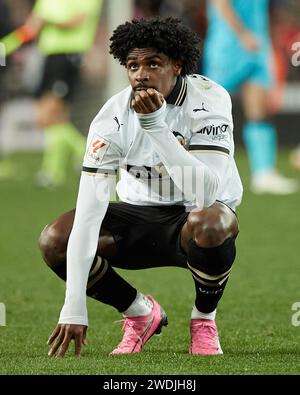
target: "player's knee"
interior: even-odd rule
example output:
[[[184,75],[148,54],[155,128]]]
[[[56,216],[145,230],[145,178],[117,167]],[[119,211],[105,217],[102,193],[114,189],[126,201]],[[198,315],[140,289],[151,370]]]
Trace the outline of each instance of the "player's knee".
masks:
[[[39,238],[39,245],[41,252],[43,258],[47,265],[55,271],[56,266],[60,265],[65,261],[66,257],[66,253],[67,241],[62,233],[59,228],[55,223],[47,225],[43,230]]]
[[[43,128],[49,127],[54,124],[66,122],[69,115],[68,110],[65,105],[62,99],[58,97],[51,94],[47,94],[41,98],[37,104],[37,121],[39,126]]]
[[[225,240],[228,236],[228,231],[226,227],[222,221],[220,216],[218,212],[210,209],[203,209],[203,210],[190,213],[187,220],[187,226],[190,232],[191,237],[199,247],[210,248],[216,247],[221,245]]]

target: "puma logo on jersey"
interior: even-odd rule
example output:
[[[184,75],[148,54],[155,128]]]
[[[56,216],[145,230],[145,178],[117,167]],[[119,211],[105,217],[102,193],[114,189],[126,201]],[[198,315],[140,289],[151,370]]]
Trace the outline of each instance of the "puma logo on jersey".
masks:
[[[123,124],[120,124],[118,118],[116,117],[114,117],[114,121],[117,123],[118,127],[118,133],[122,125],[123,127]]]
[[[206,108],[205,110],[204,103],[202,103],[202,108],[199,109],[197,108],[192,111],[197,112],[201,112],[199,111],[209,112]]]

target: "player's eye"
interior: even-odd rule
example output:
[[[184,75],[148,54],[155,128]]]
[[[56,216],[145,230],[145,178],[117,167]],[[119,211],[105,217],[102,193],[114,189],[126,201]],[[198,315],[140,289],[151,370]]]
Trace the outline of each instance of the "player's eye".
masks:
[[[130,70],[134,71],[138,69],[138,65],[135,63],[131,63],[127,65],[127,68]]]
[[[150,65],[151,68],[157,68],[158,66],[159,65],[155,62],[151,62]]]

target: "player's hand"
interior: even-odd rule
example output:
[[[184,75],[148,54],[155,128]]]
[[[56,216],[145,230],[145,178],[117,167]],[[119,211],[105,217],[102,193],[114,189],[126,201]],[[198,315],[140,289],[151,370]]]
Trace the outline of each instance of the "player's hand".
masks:
[[[134,110],[138,113],[145,114],[151,113],[157,111],[163,105],[164,99],[163,95],[154,89],[152,88],[147,88],[149,89],[145,90],[138,91],[134,93],[134,97],[132,100],[132,106]]]
[[[250,32],[246,30],[241,34],[240,35],[240,39],[242,43],[242,44],[247,50],[251,52],[255,52],[259,50],[260,45],[258,39]]]
[[[58,357],[63,357],[68,349],[70,343],[73,338],[75,342],[75,356],[80,356],[82,344],[87,346],[86,334],[87,330],[87,326],[82,325],[68,324],[58,324],[50,336],[47,342],[48,346],[52,346],[48,354],[49,358],[55,355],[58,350]],[[52,345],[53,341],[55,343]]]

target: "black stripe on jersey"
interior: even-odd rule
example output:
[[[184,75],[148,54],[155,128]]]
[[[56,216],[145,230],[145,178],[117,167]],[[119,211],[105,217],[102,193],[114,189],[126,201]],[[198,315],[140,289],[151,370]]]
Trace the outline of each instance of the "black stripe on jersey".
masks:
[[[186,97],[187,91],[187,84],[183,77],[179,76],[177,80],[176,84],[172,91],[166,99],[166,102],[173,105],[180,106],[182,105]]]
[[[116,175],[117,173],[117,171],[116,170],[106,169],[92,168],[83,166],[82,171],[85,172],[93,174],[99,174],[112,175]]]
[[[187,92],[187,83],[184,81],[183,80],[184,83],[182,87],[182,89],[175,104],[175,105],[180,106],[182,105],[185,99]]]
[[[230,153],[230,151],[226,148],[218,146],[212,145],[191,145],[188,150],[191,151],[199,150],[204,151],[217,151],[225,153],[229,155]]]
[[[143,166],[126,165],[124,168],[126,171],[136,178],[145,179],[159,178],[160,179],[162,178],[162,174],[153,167]]]

